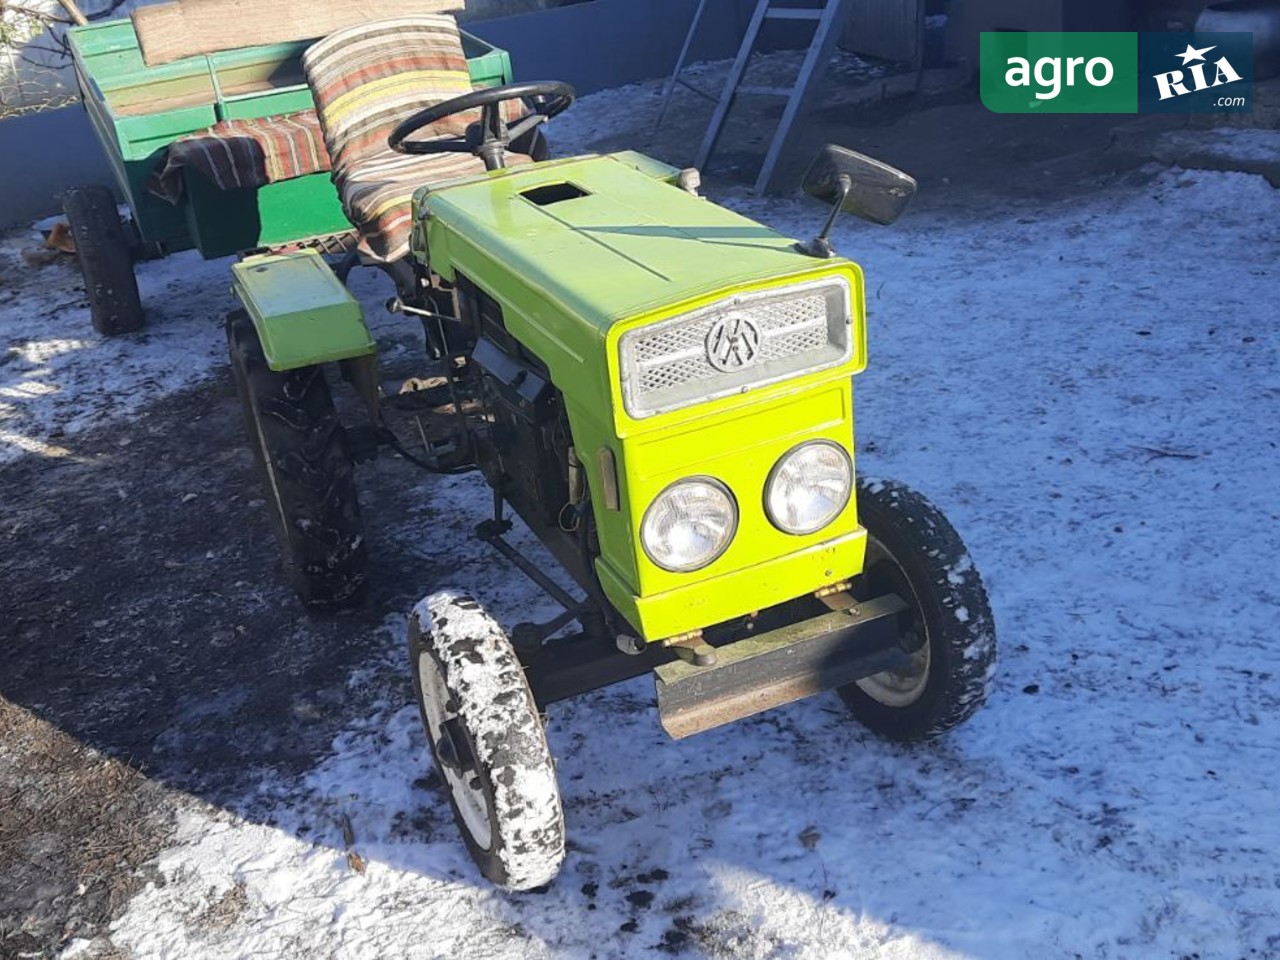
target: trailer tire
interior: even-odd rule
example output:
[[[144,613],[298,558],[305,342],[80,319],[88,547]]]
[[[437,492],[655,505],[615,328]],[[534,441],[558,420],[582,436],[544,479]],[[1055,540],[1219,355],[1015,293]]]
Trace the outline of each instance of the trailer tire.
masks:
[[[875,733],[891,740],[908,741],[933,738],[967,720],[984,703],[997,660],[995,626],[985,587],[959,535],[939,510],[919,494],[896,482],[861,480],[856,499],[861,520],[868,533],[867,563],[853,590],[862,599],[894,591],[912,607],[904,615],[904,635],[917,637],[923,628],[924,642],[913,654],[910,668],[878,674],[837,690],[854,716]]]
[[[332,609],[358,605],[366,583],[368,561],[351,458],[344,447],[344,435],[321,365],[276,372],[269,368],[253,323],[243,311],[234,311],[226,320],[230,359],[252,449],[282,547],[285,573],[300,598],[309,606]]]
[[[553,880],[565,856],[564,819],[554,765],[543,724],[517,654],[502,628],[472,598],[446,591],[427,596],[414,610],[409,623],[409,650],[414,692],[429,747],[468,851],[485,878],[506,890],[530,890]]]
[[[121,222],[115,198],[111,190],[104,185],[70,187],[63,196],[63,208],[71,230],[89,304],[93,328],[103,335],[116,335],[137,331],[144,325],[145,317],[135,276],[129,240]]]

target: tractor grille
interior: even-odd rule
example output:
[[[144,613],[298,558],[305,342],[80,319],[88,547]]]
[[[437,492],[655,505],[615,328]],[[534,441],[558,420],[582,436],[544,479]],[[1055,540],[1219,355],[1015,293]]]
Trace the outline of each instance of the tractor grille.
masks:
[[[832,278],[775,291],[731,297],[695,312],[625,333],[620,342],[622,384],[625,408],[632,418],[643,418],[844,363],[852,356],[852,326],[849,287],[842,279]]]

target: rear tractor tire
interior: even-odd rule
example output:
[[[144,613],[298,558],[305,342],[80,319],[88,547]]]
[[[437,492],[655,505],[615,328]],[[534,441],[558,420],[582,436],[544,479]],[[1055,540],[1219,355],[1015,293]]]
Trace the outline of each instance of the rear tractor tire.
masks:
[[[279,372],[269,368],[253,323],[242,310],[229,314],[226,324],[230,358],[250,442],[283,551],[285,573],[299,596],[309,606],[329,609],[355,606],[363,597],[368,561],[351,459],[344,446],[344,435],[321,365]]]
[[[537,889],[554,878],[566,855],[564,819],[554,765],[541,719],[517,654],[502,628],[473,599],[443,591],[425,598],[414,610],[409,623],[409,651],[414,690],[427,740],[467,850],[487,880],[512,891]]]
[[[112,191],[103,185],[72,187],[63,196],[63,208],[71,230],[90,308],[93,328],[104,335],[116,335],[137,331],[143,327],[145,319],[135,275],[130,247]]]
[[[859,481],[857,497],[860,519],[868,534],[867,553],[863,574],[853,587],[860,598],[897,593],[910,607],[902,616],[903,638],[912,651],[910,664],[902,670],[880,673],[837,690],[854,717],[875,733],[891,740],[908,741],[933,738],[967,720],[983,703],[996,666],[996,641],[994,621],[983,582],[958,534],[940,511],[923,497],[899,483],[883,481]]]

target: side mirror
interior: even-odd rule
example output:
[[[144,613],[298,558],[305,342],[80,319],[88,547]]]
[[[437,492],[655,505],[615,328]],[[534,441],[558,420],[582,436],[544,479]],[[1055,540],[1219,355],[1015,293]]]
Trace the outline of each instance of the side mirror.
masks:
[[[834,144],[828,144],[819,152],[804,178],[803,188],[806,193],[826,203],[838,205],[838,210],[883,225],[892,224],[901,216],[917,189],[917,182],[909,175],[883,162]]]

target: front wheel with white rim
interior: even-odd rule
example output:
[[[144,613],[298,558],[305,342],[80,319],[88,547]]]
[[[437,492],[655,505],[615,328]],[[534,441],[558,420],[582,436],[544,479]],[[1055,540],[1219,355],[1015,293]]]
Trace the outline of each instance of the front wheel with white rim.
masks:
[[[412,612],[409,627],[409,650],[414,690],[429,745],[468,851],[486,878],[507,890],[527,890],[547,884],[556,874],[565,856],[564,822],[554,764],[537,707],[515,650],[502,628],[471,598],[442,591],[425,598]]]
[[[908,604],[899,623],[901,640],[911,659],[901,670],[881,672],[838,690],[854,717],[874,732],[894,741],[932,738],[967,720],[983,704],[995,668],[996,644],[994,621],[984,584],[961,539],[944,515],[921,495],[896,482],[863,480],[858,483],[857,500],[860,521],[867,531],[867,550],[863,573],[853,588],[862,599],[894,592]]]

